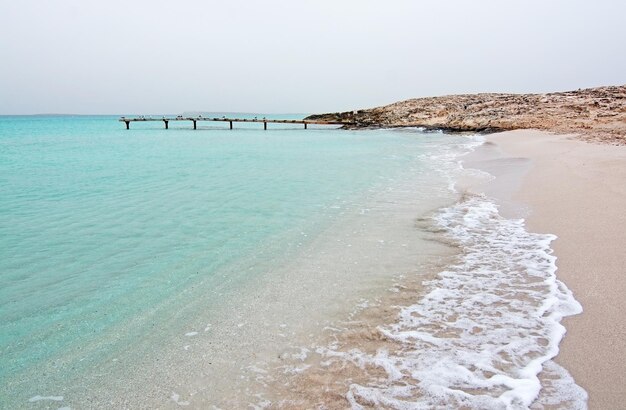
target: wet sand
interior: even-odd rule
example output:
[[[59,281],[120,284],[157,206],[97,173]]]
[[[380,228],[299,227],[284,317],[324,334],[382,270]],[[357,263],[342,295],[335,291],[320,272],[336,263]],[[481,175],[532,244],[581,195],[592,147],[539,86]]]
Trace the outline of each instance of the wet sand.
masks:
[[[586,143],[566,135],[558,135],[532,130],[520,130],[488,135],[487,143],[465,161],[465,166],[484,170],[497,177],[491,182],[479,184],[473,188],[498,198],[502,205],[501,213],[505,216],[526,217],[529,231],[554,234],[559,237],[553,244],[558,266],[557,276],[571,289],[584,310],[582,314],[566,318],[563,323],[568,330],[556,361],[570,372],[578,384],[588,392],[590,409],[623,409],[626,402],[626,324],[623,319],[626,309],[626,153],[626,147]]]

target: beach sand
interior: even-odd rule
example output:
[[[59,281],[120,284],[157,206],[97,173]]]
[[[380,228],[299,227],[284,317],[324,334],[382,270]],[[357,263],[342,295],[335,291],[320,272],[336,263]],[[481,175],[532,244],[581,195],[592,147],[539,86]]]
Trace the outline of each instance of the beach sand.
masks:
[[[567,330],[556,361],[567,369],[575,379],[589,394],[589,407],[593,409],[624,409],[626,401],[626,295],[626,147],[594,144],[581,141],[570,135],[558,135],[532,130],[517,130],[486,136],[487,142],[465,161],[465,167],[484,170],[496,176],[495,180],[475,186],[473,190],[481,191],[500,200],[502,215],[509,217],[525,217],[529,231],[554,234],[559,237],[553,244],[558,266],[557,276],[571,289],[584,310],[582,314],[566,318],[563,322]]]

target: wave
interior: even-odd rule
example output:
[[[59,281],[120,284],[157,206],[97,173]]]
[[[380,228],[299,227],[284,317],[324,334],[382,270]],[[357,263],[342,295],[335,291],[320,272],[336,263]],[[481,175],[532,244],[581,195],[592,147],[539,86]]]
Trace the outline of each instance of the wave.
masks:
[[[354,410],[372,406],[398,409],[439,407],[500,408],[529,408],[557,402],[570,408],[586,408],[587,395],[564,370],[550,360],[558,354],[558,345],[566,331],[560,322],[563,317],[581,312],[582,308],[565,285],[556,278],[556,267],[550,244],[556,237],[552,235],[529,233],[521,219],[506,219],[500,216],[494,202],[482,196],[470,196],[453,206],[443,209],[434,216],[435,226],[447,237],[458,243],[462,250],[459,260],[425,284],[427,293],[419,302],[401,309],[397,322],[377,328],[383,336],[395,342],[394,350],[379,349],[374,356],[355,349],[340,354],[326,350],[319,353],[352,362],[363,368],[370,366],[384,369],[387,379],[383,382],[350,385],[347,398]],[[539,376],[545,367],[550,373],[550,385],[539,401],[542,384]]]

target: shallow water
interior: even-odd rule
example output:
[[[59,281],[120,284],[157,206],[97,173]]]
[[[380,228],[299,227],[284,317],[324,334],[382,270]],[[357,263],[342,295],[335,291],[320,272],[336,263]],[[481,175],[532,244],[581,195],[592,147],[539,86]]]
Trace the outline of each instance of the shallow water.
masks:
[[[263,132],[256,124],[242,125],[231,131],[215,125],[194,131],[186,124],[172,124],[166,132],[158,123],[134,124],[129,132],[113,117],[0,117],[0,306],[0,344],[3,354],[0,369],[0,395],[5,404],[23,404],[33,397],[67,396],[75,380],[88,380],[88,389],[110,376],[93,370],[118,359],[123,351],[127,368],[147,357],[156,360],[155,350],[166,349],[177,336],[193,333],[197,320],[211,321],[212,312],[221,311],[239,290],[267,276],[349,209],[355,209],[372,193],[400,179],[408,169],[419,172],[428,160],[427,152],[462,143],[461,138],[451,138],[432,133],[380,131],[355,132],[321,128],[305,130],[280,125]]]
[[[159,123],[133,124],[128,132],[114,117],[0,117],[0,351],[0,407],[73,408],[147,407],[242,408],[250,405],[306,408],[321,403],[330,408],[365,407],[419,408],[450,405],[520,407],[563,404],[584,406],[584,394],[566,372],[551,361],[563,332],[559,317],[578,311],[575,300],[555,277],[549,236],[527,233],[521,221],[502,218],[488,198],[473,197],[460,202],[454,184],[464,173],[458,158],[478,144],[480,139],[406,130],[347,131],[320,127],[301,128],[279,125],[240,124],[230,131],[218,123],[194,131],[189,124],[172,123],[166,132]],[[544,367],[543,379],[535,376]]]
[[[557,279],[555,260],[550,245],[555,236],[528,232],[522,219],[511,219],[500,216],[496,200],[482,195],[464,193],[455,204],[424,214],[418,221],[414,235],[457,249],[446,257],[429,260],[426,264],[403,267],[405,273],[397,276],[394,286],[330,328],[326,328],[323,337],[295,347],[278,360],[256,367],[256,379],[263,394],[257,404],[283,408],[380,408],[403,409],[457,408],[488,409],[560,408],[583,409],[587,407],[587,394],[564,369],[553,361],[565,329],[560,323],[563,317],[581,312],[582,308],[564,284]],[[451,174],[461,178],[493,178],[476,170],[450,169]]]

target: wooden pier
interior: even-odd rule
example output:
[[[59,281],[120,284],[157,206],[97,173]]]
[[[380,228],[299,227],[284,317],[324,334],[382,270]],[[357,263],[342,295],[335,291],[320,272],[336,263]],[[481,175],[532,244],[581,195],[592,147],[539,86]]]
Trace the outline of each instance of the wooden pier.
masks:
[[[305,130],[307,129],[309,124],[324,125],[352,125],[352,122],[338,121],[293,120],[285,119],[249,118],[235,118],[217,117],[213,118],[201,116],[185,117],[181,116],[156,118],[148,116],[139,116],[130,118],[122,117],[118,120],[125,123],[126,129],[130,129],[130,122],[146,122],[163,121],[165,129],[169,129],[169,122],[174,121],[188,121],[192,122],[194,131],[197,127],[197,123],[201,121],[224,122],[229,122],[229,129],[233,129],[233,123],[237,122],[250,123],[263,123],[264,130],[267,130],[267,123],[290,124],[303,124]]]

